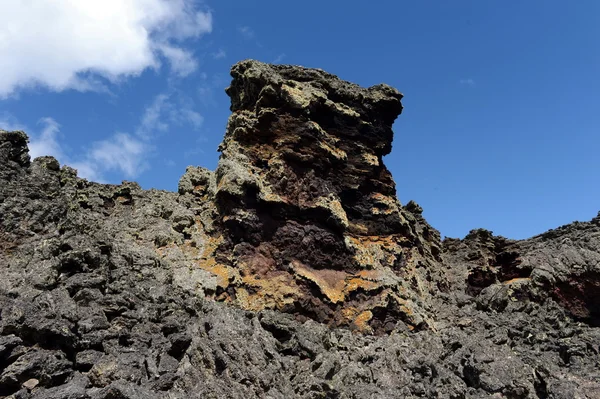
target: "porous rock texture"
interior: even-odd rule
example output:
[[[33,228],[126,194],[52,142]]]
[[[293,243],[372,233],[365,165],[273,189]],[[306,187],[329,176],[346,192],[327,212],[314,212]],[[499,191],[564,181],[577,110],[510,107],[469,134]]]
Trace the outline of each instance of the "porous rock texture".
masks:
[[[430,324],[429,296],[438,290],[444,279],[432,266],[440,257],[439,235],[400,206],[395,194],[395,184],[381,157],[391,151],[392,124],[402,109],[400,92],[382,84],[365,90],[322,71],[285,66],[275,67],[254,62],[244,62],[232,69],[233,82],[226,92],[231,96],[232,112],[221,148],[222,155],[215,174],[214,196],[221,229],[219,253],[227,255],[227,261],[218,266],[226,278],[221,281],[225,299],[249,310],[275,309],[335,326],[345,326],[367,332],[390,332],[398,320],[403,320],[409,328],[424,328]]]
[[[397,199],[394,181],[381,159],[392,150],[392,124],[401,111],[401,93],[386,85],[362,88],[319,70],[244,61],[232,67],[231,113],[216,172],[190,166],[180,180],[178,193],[142,189],[134,182],[106,186],[78,178],[74,170],[47,156],[29,160],[26,133],[0,131],[0,397],[94,399],[136,398],[600,398],[600,216],[589,222],[572,224],[523,241],[510,240],[476,229],[463,239],[444,239],[422,218],[422,210],[414,201],[402,206]]]

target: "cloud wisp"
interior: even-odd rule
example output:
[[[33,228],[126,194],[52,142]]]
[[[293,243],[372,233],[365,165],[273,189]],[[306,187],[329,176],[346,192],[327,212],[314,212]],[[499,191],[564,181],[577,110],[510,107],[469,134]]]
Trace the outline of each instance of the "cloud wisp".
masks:
[[[31,157],[34,158],[45,155],[51,155],[58,159],[66,158],[64,152],[59,142],[60,126],[53,118],[45,117],[38,122],[38,125],[42,125],[43,127],[39,135],[35,139],[31,139],[29,145],[29,152]]]
[[[7,114],[0,115],[0,128],[7,130],[23,130],[34,133],[30,135],[29,149],[32,158],[47,155],[55,156],[62,164],[66,164],[78,170],[78,175],[89,180],[101,182],[106,182],[107,173],[115,173],[128,179],[136,178],[151,167],[151,160],[156,154],[156,141],[173,127],[180,127],[185,126],[195,130],[199,130],[203,123],[203,116],[195,110],[194,102],[179,93],[161,93],[154,97],[153,101],[145,108],[139,122],[132,133],[118,131],[105,139],[93,142],[77,156],[72,156],[70,151],[62,144],[60,124],[52,118],[42,118],[38,123],[39,129],[30,129],[18,123],[14,118]]]
[[[128,178],[135,178],[150,167],[148,159],[153,147],[148,143],[130,134],[118,132],[109,138],[98,142],[94,142],[83,160],[74,163],[73,167],[78,170],[78,174],[82,177],[92,180],[96,179],[103,180],[103,174],[110,171],[116,171],[121,173]]]
[[[91,147],[87,152],[83,160],[74,164],[81,176],[90,179],[103,179],[104,174],[115,171],[122,174],[128,178],[134,178],[150,168],[150,160],[155,154],[155,141],[162,135],[168,132],[172,126],[189,126],[194,130],[198,130],[203,122],[203,116],[194,110],[194,103],[185,97],[177,93],[164,93],[156,96],[151,103],[145,109],[138,125],[132,134],[119,132],[107,139],[93,143]]]
[[[43,87],[56,91],[71,89],[83,91],[105,91],[106,86],[98,76],[107,82],[116,82],[124,77],[137,75],[149,68],[159,68],[164,60],[168,63],[173,74],[184,77],[196,70],[198,65],[191,50],[182,45],[185,41],[194,40],[212,31],[212,13],[198,9],[196,0],[133,0],[71,1],[38,0],[34,2],[10,1],[0,2],[0,15],[4,16],[0,28],[0,99],[14,94],[21,88]]]
[[[462,85],[471,86],[469,87],[474,87],[476,83],[475,82],[473,79],[469,78],[465,79],[460,79],[459,82]]]
[[[52,118],[46,117],[39,120],[37,124],[41,129],[38,133],[31,137],[28,145],[31,158],[47,155],[52,156],[58,159],[65,159],[65,153],[60,143],[60,125]],[[7,113],[3,113],[0,117],[0,130],[13,131],[17,130],[24,131],[29,131],[28,127],[21,124],[11,115]]]
[[[223,49],[219,49],[218,51],[211,54],[213,58],[213,59],[217,60],[226,58],[227,56],[227,54],[225,50]]]
[[[282,53],[278,55],[273,61],[274,64],[278,64],[282,62],[285,59],[286,55],[285,53]]]
[[[238,28],[238,31],[245,39],[250,40],[255,38],[255,33],[253,29],[248,26],[242,26]]]
[[[30,134],[29,152],[32,159],[42,156],[53,156],[62,163],[77,169],[79,176],[90,180],[105,183],[105,173],[115,171],[127,178],[133,178],[149,168],[148,157],[152,150],[152,146],[148,142],[126,133],[117,133],[104,140],[93,142],[88,149],[84,150],[81,156],[74,157],[68,156],[69,151],[62,145],[60,125],[57,121],[50,117],[46,117],[39,120],[38,124],[42,128],[37,132],[20,125],[4,125],[0,123],[0,127],[6,130],[22,130],[35,133]]]
[[[27,129],[24,125],[20,124],[14,116],[7,112],[2,112],[0,115],[0,130],[12,131],[21,130],[23,131]]]

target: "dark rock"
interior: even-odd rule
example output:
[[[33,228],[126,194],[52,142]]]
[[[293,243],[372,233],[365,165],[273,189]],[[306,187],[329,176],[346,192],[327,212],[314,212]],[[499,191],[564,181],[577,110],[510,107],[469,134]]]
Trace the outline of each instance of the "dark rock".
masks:
[[[357,330],[383,332],[392,328],[400,320],[411,328],[426,328],[430,321],[430,309],[422,306],[445,278],[430,267],[440,252],[439,235],[420,218],[416,218],[402,208],[396,197],[394,181],[381,160],[391,150],[392,124],[402,110],[401,94],[390,86],[380,85],[365,89],[318,70],[245,61],[232,68],[233,81],[227,91],[232,101],[232,111],[224,141],[219,148],[223,152],[216,172],[215,200],[223,230],[221,253],[236,261],[219,265],[223,273],[232,277],[221,283],[224,293],[221,298],[250,310],[274,309],[295,314],[301,319],[308,317],[334,326],[347,325]]]
[[[32,399],[90,399],[90,384],[88,378],[79,373],[75,373],[73,377],[64,384],[54,387],[46,389],[44,388],[37,388],[32,393]]]
[[[103,355],[103,352],[98,351],[94,350],[84,350],[76,354],[75,361],[75,366],[77,370],[86,372],[90,370],[93,366],[99,362]]]
[[[160,395],[159,393],[150,391],[150,390],[135,384],[120,380],[112,383],[111,385],[92,395],[92,399],[150,399],[167,397],[164,395]]]
[[[71,364],[61,352],[38,349],[33,349],[25,353],[12,363],[2,370],[0,377],[0,383],[3,393],[8,393],[16,391],[22,384],[31,379],[36,379],[41,386],[48,387],[63,383],[73,372]]]
[[[397,200],[394,181],[381,159],[392,149],[392,123],[402,110],[400,93],[384,84],[364,89],[319,70],[243,61],[232,68],[232,111],[216,172],[188,166],[176,193],[143,189],[136,184],[102,185],[77,178],[75,171],[46,156],[30,161],[25,133],[0,131],[0,395],[11,398],[72,399],[220,397],[237,398],[406,398],[600,398],[598,363],[600,352],[600,218],[563,226],[527,240],[512,241],[482,229],[473,230],[463,239],[445,239],[424,220],[422,207],[412,201],[403,206]]]

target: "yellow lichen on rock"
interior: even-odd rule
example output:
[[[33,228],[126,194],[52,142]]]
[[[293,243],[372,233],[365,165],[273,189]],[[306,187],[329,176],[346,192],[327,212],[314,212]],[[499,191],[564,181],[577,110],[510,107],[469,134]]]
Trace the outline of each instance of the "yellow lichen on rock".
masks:
[[[190,242],[181,245],[180,248],[191,262],[192,267],[196,267],[211,273],[216,277],[217,286],[224,289],[228,287],[231,280],[235,278],[236,274],[232,268],[226,265],[221,264],[216,261],[216,254],[219,247],[223,243],[224,237],[219,234],[214,237],[206,234],[201,226],[201,224],[197,219],[196,224],[195,235],[198,235],[196,240],[202,244],[198,247]]]
[[[282,87],[283,92],[287,94],[289,101],[297,107],[300,108],[306,108],[310,103],[310,99],[308,93],[303,91],[300,85],[293,87],[287,84],[283,84]]]
[[[344,292],[346,284],[345,280],[348,275],[346,272],[325,269],[321,270],[314,269],[305,265],[298,261],[293,261],[291,266],[297,275],[316,284],[320,290],[331,302],[336,303],[344,301],[345,297],[345,293]]]
[[[266,309],[276,309],[281,310],[290,305],[301,295],[301,290],[289,276],[280,275],[275,277],[266,279],[260,279],[253,276],[246,276],[242,277],[243,286],[236,289],[236,303],[246,310],[258,311]]]
[[[359,314],[354,319],[352,323],[355,328],[359,331],[364,333],[373,331],[371,330],[373,329],[369,326],[369,322],[373,317],[373,313],[369,310],[365,310],[367,311],[364,311]]]
[[[425,309],[416,305],[433,285],[422,278],[422,269],[417,269],[415,264],[428,255],[418,257],[423,241],[418,242],[414,227],[416,219],[407,220],[397,199],[394,180],[381,160],[391,151],[392,124],[402,109],[402,95],[395,89],[381,84],[367,89],[340,80],[322,71],[290,66],[273,66],[248,60],[231,69],[234,78],[227,92],[232,97],[232,113],[223,143],[219,148],[222,153],[215,173],[215,197],[219,225],[225,239],[220,245],[219,261],[211,263],[205,257],[199,266],[219,277],[220,286],[228,284],[224,296],[247,310],[278,309],[295,313],[299,318],[310,317],[330,325],[354,326],[359,332],[389,328],[390,319],[409,323],[418,318],[402,313],[406,311],[391,294],[415,300],[405,305],[407,313],[426,313]],[[418,283],[418,289],[412,289],[413,277]]]
[[[329,196],[323,196],[318,198],[315,205],[318,207],[328,210],[333,218],[334,218],[339,225],[345,229],[349,226],[347,215],[338,198],[331,194]]]
[[[366,269],[371,269],[381,267],[388,267],[392,266],[398,257],[402,256],[402,249],[399,244],[399,239],[395,235],[383,236],[354,236],[346,235],[345,240],[346,244],[350,249],[354,251],[354,258],[358,265]]]
[[[375,166],[379,166],[379,158],[375,155],[371,153],[365,152],[362,155],[363,160],[369,165]]]
[[[378,215],[381,214],[385,215],[399,212],[396,199],[392,197],[386,196],[380,193],[371,193],[371,198],[376,206],[374,206],[371,210],[374,215]]]
[[[361,115],[357,112],[343,103],[335,102],[328,100],[326,104],[334,108],[339,112],[343,114],[352,118],[356,118],[357,119],[361,117]]]
[[[381,287],[381,283],[377,280],[378,272],[372,270],[369,276],[365,276],[365,271],[361,271],[353,276],[347,279],[345,288],[345,292],[349,294],[350,293],[357,290],[371,291],[379,289]]]
[[[327,154],[331,155],[334,159],[341,161],[345,161],[347,158],[347,154],[346,152],[327,143],[323,141],[319,141],[319,147],[324,150]]]

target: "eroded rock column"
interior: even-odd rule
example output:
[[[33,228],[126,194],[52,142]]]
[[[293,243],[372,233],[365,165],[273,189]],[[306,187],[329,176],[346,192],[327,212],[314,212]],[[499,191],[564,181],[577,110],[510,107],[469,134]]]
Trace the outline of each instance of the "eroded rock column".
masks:
[[[439,235],[422,221],[420,214],[403,208],[396,197],[395,183],[381,158],[390,152],[393,137],[392,124],[402,110],[402,94],[387,85],[379,85],[364,89],[320,70],[289,66],[273,66],[254,61],[245,61],[233,66],[232,73],[233,80],[227,92],[231,98],[231,115],[224,140],[219,149],[222,154],[215,176],[214,197],[223,234],[215,237],[222,262],[204,262],[204,268],[220,276],[221,285],[217,297],[251,310],[276,309],[335,325],[348,325],[363,331],[383,331],[393,329],[400,320],[411,328],[426,326],[428,318],[427,299],[430,291],[437,289],[427,269],[439,255]]]

